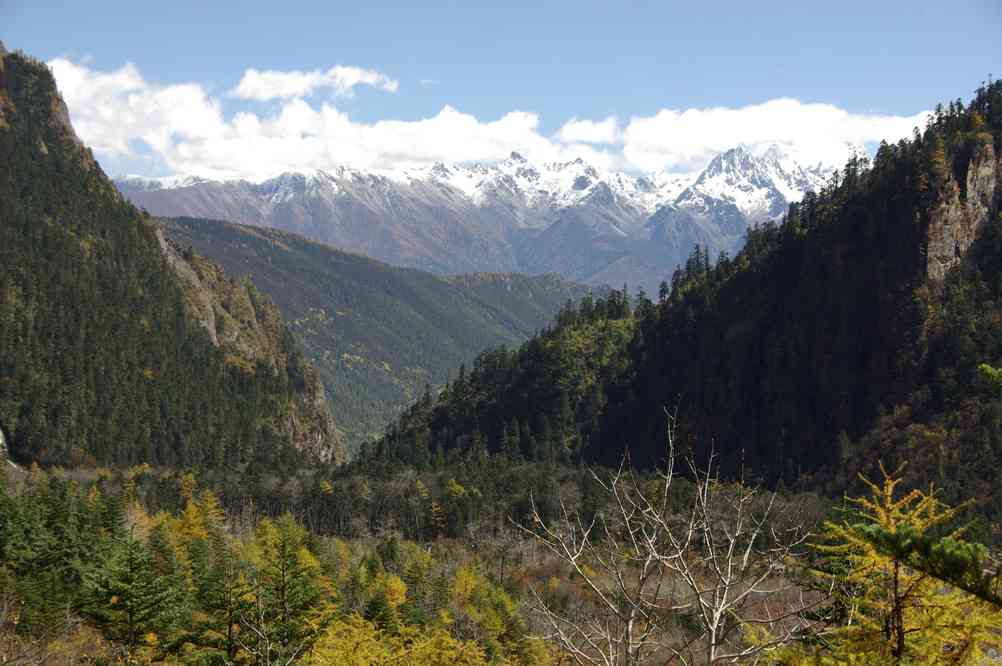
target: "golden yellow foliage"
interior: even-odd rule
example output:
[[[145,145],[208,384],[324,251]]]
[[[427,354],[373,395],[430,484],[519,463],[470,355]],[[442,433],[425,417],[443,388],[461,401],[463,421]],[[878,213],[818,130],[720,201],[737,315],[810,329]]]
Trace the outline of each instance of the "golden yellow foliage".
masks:
[[[201,513],[203,524],[207,529],[221,529],[225,522],[225,512],[216,494],[209,490],[203,490],[200,496],[199,509]]]
[[[97,629],[86,624],[75,625],[73,630],[66,635],[58,637],[47,645],[47,651],[51,657],[53,663],[65,664],[84,663],[109,663],[114,653],[118,652],[120,647],[108,641]]]
[[[203,514],[197,502],[193,499],[188,499],[186,503],[177,525],[177,533],[184,539],[189,542],[200,539],[205,539],[208,535],[206,528]]]
[[[847,614],[847,620],[823,641],[824,646],[796,647],[783,653],[781,662],[791,664],[980,664],[983,648],[996,638],[1002,627],[1000,610],[983,601],[909,565],[904,544],[915,543],[936,528],[945,525],[956,516],[957,509],[946,506],[930,494],[915,490],[896,497],[900,481],[882,469],[884,479],[879,485],[864,479],[872,495],[852,500],[864,522],[825,523],[825,542],[816,547],[827,559],[832,571],[817,572],[818,576],[833,583]]]
[[[449,478],[446,482],[445,486],[445,490],[448,495],[453,498],[457,498],[464,497],[468,492],[466,488],[460,484],[453,478]]]
[[[509,623],[517,617],[515,603],[505,592],[491,585],[487,578],[473,567],[468,565],[457,568],[452,588],[453,600],[457,607],[477,626],[484,635],[485,640],[499,640],[507,630]]]
[[[375,586],[384,596],[388,604],[391,608],[396,609],[406,601],[407,597],[407,585],[398,575],[382,572],[376,575]]]
[[[377,664],[387,663],[391,655],[390,646],[384,643],[381,634],[374,624],[363,619],[357,615],[353,615],[346,619],[334,621],[315,645],[309,663],[318,666],[373,666]]]
[[[87,506],[90,511],[97,511],[103,499],[102,494],[97,485],[92,485],[88,491],[87,500]]]
[[[187,501],[191,501],[194,496],[195,491],[197,487],[197,482],[192,473],[188,472],[183,474],[179,480],[179,491],[182,498]]]
[[[309,663],[318,666],[383,666],[409,664],[428,666],[480,666],[487,663],[482,649],[474,643],[456,640],[445,631],[437,630],[428,631],[413,627],[406,628],[398,636],[382,632],[372,623],[352,614],[349,618],[336,620],[317,642]]]

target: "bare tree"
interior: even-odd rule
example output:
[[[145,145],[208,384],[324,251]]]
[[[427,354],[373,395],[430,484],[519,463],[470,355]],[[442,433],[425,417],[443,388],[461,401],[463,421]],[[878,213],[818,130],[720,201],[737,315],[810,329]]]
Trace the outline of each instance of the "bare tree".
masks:
[[[677,482],[675,440],[677,413],[668,412],[667,465],[653,481],[644,481],[630,468],[626,455],[617,470],[605,476],[591,469],[591,476],[608,498],[606,508],[589,520],[560,502],[560,519],[547,523],[532,502],[532,526],[519,525],[571,569],[584,591],[571,603],[556,603],[545,590],[532,589],[546,639],[557,642],[578,664],[611,666],[640,664],[652,659],[660,663],[711,664],[758,660],[767,652],[815,628],[805,613],[823,602],[826,594],[803,591],[792,578],[797,559],[806,545],[807,531],[781,508],[776,495],[742,484],[722,484],[712,456],[704,468],[687,458],[690,482]]]

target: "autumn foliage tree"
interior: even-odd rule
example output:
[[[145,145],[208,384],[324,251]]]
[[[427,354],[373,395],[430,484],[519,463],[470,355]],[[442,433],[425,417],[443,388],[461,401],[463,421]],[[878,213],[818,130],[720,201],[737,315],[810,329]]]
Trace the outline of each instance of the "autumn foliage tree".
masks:
[[[987,557],[985,547],[962,540],[963,529],[949,529],[956,522],[959,508],[946,506],[930,491],[900,492],[900,479],[881,468],[883,477],[878,483],[864,479],[871,495],[850,500],[852,509],[844,521],[825,523],[822,542],[815,546],[822,558],[816,574],[824,586],[832,585],[837,592],[832,609],[833,628],[815,642],[792,649],[784,658],[785,663],[852,664],[973,664],[983,662],[983,649],[994,641],[1002,627],[1002,612],[998,603],[989,602],[992,578],[986,575]]]

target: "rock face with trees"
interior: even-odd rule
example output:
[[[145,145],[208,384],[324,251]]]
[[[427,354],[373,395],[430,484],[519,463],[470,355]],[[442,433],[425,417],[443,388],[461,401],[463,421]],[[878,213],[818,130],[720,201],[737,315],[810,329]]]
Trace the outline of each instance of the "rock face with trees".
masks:
[[[426,385],[439,386],[464,362],[469,363],[484,349],[519,344],[548,324],[561,307],[586,295],[591,289],[550,275],[530,276],[506,273],[471,274],[447,277],[391,266],[361,255],[348,253],[286,232],[201,219],[181,218],[159,220],[166,238],[220,264],[229,276],[247,280],[276,303],[307,358],[318,370],[347,448],[353,451],[362,443],[378,437],[386,426],[421,395]]]
[[[251,464],[294,464],[306,451],[327,458],[340,458],[340,446],[315,375],[282,325],[274,304],[222,276],[216,267],[192,256],[182,261],[160,246],[156,223],[123,199],[74,133],[50,72],[45,65],[17,52],[0,57],[0,294],[0,419],[7,431],[9,453],[14,460],[64,464],[85,463],[195,465],[233,468]],[[212,304],[210,311],[231,324],[229,332],[213,340],[204,327],[203,301]],[[200,273],[198,281],[183,278]]]
[[[994,138],[982,114],[974,110],[968,124],[968,136],[963,145],[953,147],[953,164],[961,163],[959,169],[948,168],[945,141],[942,137],[932,137],[932,166],[942,180],[930,213],[927,235],[927,276],[933,284],[942,284],[949,269],[956,265],[974,242],[985,225],[991,223],[1000,209],[999,204],[1002,193],[998,186],[1002,179],[1002,161],[996,152]]]

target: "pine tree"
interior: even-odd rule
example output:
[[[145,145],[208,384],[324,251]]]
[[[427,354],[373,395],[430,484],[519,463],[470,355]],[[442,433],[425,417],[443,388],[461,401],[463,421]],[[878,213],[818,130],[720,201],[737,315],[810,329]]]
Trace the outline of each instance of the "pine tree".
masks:
[[[86,576],[85,583],[89,598],[88,613],[108,637],[123,644],[130,664],[145,647],[158,644],[161,635],[171,629],[177,617],[180,591],[156,571],[151,552],[130,532],[122,539],[118,539],[110,555],[97,569]]]
[[[254,654],[266,655],[269,662],[279,659],[291,659],[306,652],[319,633],[333,618],[333,584],[321,575],[319,563],[307,547],[305,529],[287,514],[274,521],[265,519],[257,526],[254,544],[257,567],[249,579],[251,603],[240,612],[240,624],[249,627],[254,638],[251,650]]]
[[[240,560],[221,531],[212,531],[208,537],[207,565],[194,580],[198,602],[203,613],[195,616],[190,639],[195,646],[194,654],[209,661],[218,657],[225,659],[225,663],[234,663],[239,650],[238,636],[240,617],[248,605],[245,597],[249,594],[245,570]]]

